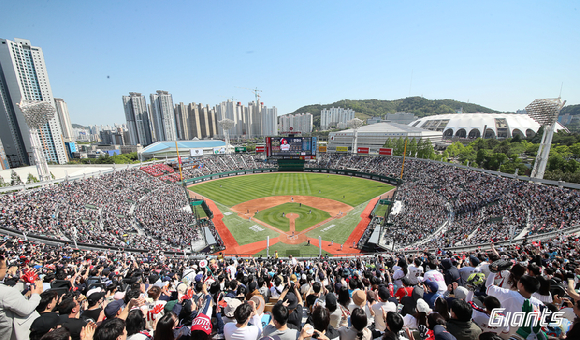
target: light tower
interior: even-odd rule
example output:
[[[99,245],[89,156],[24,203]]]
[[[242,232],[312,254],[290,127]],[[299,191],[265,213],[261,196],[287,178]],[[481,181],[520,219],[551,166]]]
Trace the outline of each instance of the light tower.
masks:
[[[353,147],[352,152],[356,154],[357,152],[357,143],[358,133],[358,129],[363,126],[363,122],[361,119],[355,118],[353,119],[348,121],[348,126],[354,130],[354,136]]]
[[[46,160],[44,156],[42,145],[38,133],[39,129],[50,121],[55,115],[56,109],[50,102],[44,101],[31,101],[23,100],[17,104],[25,117],[29,129],[30,137],[30,141],[40,181],[47,181],[51,180],[51,177]]]
[[[230,119],[225,118],[225,119],[218,121],[218,125],[223,129],[224,133],[225,140],[226,146],[226,154],[229,154],[229,131],[234,125],[234,121]]]
[[[541,143],[537,153],[536,159],[531,176],[533,178],[543,179],[544,174],[548,159],[553,135],[559,114],[565,103],[560,100],[560,98],[554,99],[537,99],[527,106],[525,109],[530,117],[537,121],[540,125],[544,127],[544,131]]]

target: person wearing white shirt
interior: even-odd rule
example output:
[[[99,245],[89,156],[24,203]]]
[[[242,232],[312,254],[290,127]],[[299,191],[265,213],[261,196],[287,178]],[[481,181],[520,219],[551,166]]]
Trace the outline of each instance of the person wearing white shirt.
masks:
[[[523,275],[517,283],[517,291],[499,287],[492,284],[494,281],[495,273],[492,273],[486,281],[487,292],[488,296],[493,296],[497,298],[501,304],[502,308],[506,308],[504,312],[507,318],[511,319],[515,312],[520,313],[526,301],[529,301],[533,310],[539,312],[539,308],[543,303],[531,295],[539,289],[539,284],[536,279],[528,275]],[[516,333],[519,327],[510,327],[507,337],[508,337]]]
[[[443,274],[439,272],[436,268],[437,267],[434,263],[429,263],[430,270],[426,272],[423,278],[423,282],[425,282],[429,281],[434,282],[438,284],[438,291],[440,294],[444,294],[447,289],[447,288]]]
[[[421,275],[422,276],[424,272],[420,259],[416,258],[415,257],[414,263],[408,266],[408,270],[407,275],[406,275],[412,285],[415,285],[422,281]]]
[[[255,307],[254,301],[249,301],[237,307],[234,314],[237,323],[228,323],[224,325],[224,336],[226,340],[256,340],[260,338],[262,333],[262,326],[260,318]],[[252,325],[247,325],[250,321]]]
[[[378,289],[378,302],[371,306],[375,316],[375,329],[382,333],[386,330],[386,325],[385,321],[383,317],[383,310],[385,313],[392,312],[397,312],[397,306],[392,302],[388,301],[390,294],[387,288],[383,286]]]
[[[282,284],[282,281],[280,277],[276,276],[274,280],[274,284],[270,289],[270,297],[273,298],[279,298],[284,289],[284,284]]]

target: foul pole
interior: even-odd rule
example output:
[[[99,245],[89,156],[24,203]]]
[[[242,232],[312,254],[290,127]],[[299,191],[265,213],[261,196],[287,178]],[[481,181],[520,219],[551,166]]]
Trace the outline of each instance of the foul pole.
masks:
[[[406,152],[407,140],[405,140],[404,151],[403,156],[402,167],[400,177],[401,180],[403,176],[403,175],[405,160],[406,156]]]

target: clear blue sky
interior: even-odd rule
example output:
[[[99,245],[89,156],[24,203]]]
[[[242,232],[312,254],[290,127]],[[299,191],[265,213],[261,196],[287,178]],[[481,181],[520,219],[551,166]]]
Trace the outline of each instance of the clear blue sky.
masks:
[[[83,125],[125,123],[121,97],[131,92],[141,92],[147,96],[157,90],[166,90],[173,94],[174,102],[200,102],[212,106],[231,97],[246,104],[255,98],[251,92],[237,87],[260,88],[264,105],[277,107],[279,114],[289,113],[304,105],[319,103],[325,104],[344,99],[396,99],[412,96],[422,96],[429,99],[453,99],[475,103],[500,111],[513,111],[523,108],[535,99],[558,97],[563,82],[562,98],[573,104],[580,104],[580,3],[575,1],[190,1],[27,1],[5,1],[1,7],[0,34],[3,39],[24,38],[43,49],[54,96],[67,101],[72,122]]]

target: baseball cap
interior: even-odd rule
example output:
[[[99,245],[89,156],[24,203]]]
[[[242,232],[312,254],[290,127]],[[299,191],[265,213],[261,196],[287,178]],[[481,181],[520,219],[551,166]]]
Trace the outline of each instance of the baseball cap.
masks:
[[[238,306],[239,306],[243,303],[239,300],[240,299],[227,297],[223,299],[226,301],[227,305],[224,309],[224,315],[229,318],[233,318],[234,317],[234,313]]]
[[[425,284],[428,289],[432,292],[436,292],[439,288],[439,286],[436,282],[432,281],[425,281]]]
[[[206,334],[210,335],[212,330],[212,326],[210,318],[206,315],[202,313],[201,313],[193,320],[192,324],[191,331],[200,330],[206,333]]]
[[[88,294],[87,301],[88,301],[90,305],[92,305],[100,300],[106,294],[103,292],[99,292],[97,293],[93,293],[89,295]]]
[[[105,307],[104,312],[105,316],[109,319],[114,317],[116,316],[118,311],[123,308],[125,307],[124,301],[122,300],[115,300],[110,303]]]
[[[430,313],[431,311],[430,307],[429,306],[426,301],[422,299],[418,299],[416,305],[416,310],[419,312]]]

